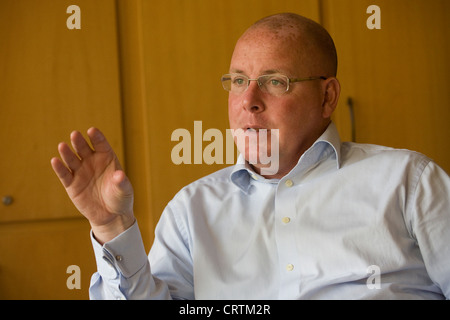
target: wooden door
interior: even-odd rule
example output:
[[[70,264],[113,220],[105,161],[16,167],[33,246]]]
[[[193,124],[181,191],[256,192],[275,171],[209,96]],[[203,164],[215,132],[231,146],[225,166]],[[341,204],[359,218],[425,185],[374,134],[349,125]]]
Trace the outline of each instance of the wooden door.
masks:
[[[0,5],[0,139],[1,150],[0,167],[0,271],[0,299],[70,299],[87,298],[90,276],[95,270],[95,262],[89,236],[89,225],[73,206],[50,166],[50,158],[57,155],[57,143],[67,139],[72,129],[85,131],[92,126],[100,127],[108,136],[118,155],[122,158],[122,139],[117,30],[115,4],[114,0],[76,0],[81,12],[81,29],[68,29],[66,22],[73,12],[66,13],[73,1],[35,0],[1,0]],[[72,265],[80,266],[81,289],[69,289],[65,283],[74,272],[67,273],[67,268]]]
[[[335,40],[339,58],[339,67],[338,74],[342,87],[341,99],[335,116],[335,120],[345,140],[351,140],[351,128],[348,104],[348,98],[352,99],[354,110],[354,118],[356,142],[371,143],[415,150],[423,153],[432,158],[449,173],[450,171],[450,127],[447,122],[450,117],[450,92],[447,81],[450,70],[450,41],[450,2],[446,0],[379,0],[375,1],[365,0],[323,0],[323,23],[329,30]],[[381,29],[369,29],[366,22],[374,12],[366,12],[369,5],[378,5],[380,11]]]

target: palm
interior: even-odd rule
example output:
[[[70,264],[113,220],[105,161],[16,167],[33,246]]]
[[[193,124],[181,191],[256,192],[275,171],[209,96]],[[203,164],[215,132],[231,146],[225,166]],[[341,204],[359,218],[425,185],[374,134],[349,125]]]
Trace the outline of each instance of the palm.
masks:
[[[93,151],[84,139],[78,132],[74,132],[71,136],[72,144],[77,154],[73,153],[66,143],[59,144],[59,152],[64,163],[60,160],[56,158],[52,159],[52,165],[54,170],[57,174],[74,204],[81,213],[90,221],[91,225],[98,226],[105,225],[109,223],[119,216],[124,215],[132,216],[133,194],[132,186],[123,172],[116,156],[104,137],[98,130],[90,129],[89,133],[94,149]]]
[[[102,222],[106,222],[118,214],[125,213],[129,205],[126,200],[118,197],[114,191],[114,172],[118,169],[114,159],[110,159],[110,154],[101,154],[95,153],[90,159],[84,159],[82,166],[76,174],[71,185],[67,188],[67,192],[77,208],[81,212],[92,222],[98,224],[102,224]]]

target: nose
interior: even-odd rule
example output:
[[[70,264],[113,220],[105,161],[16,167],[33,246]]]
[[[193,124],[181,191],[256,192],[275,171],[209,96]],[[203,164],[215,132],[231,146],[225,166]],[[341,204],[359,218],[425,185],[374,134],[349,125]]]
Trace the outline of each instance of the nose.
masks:
[[[265,111],[265,106],[263,98],[264,94],[258,85],[257,81],[251,81],[246,91],[242,93],[242,107],[248,111],[252,113],[257,113]]]

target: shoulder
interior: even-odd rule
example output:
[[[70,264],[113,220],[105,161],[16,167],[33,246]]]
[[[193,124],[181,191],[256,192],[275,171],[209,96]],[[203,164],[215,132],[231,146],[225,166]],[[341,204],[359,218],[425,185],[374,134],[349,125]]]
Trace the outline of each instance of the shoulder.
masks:
[[[212,173],[197,180],[185,186],[179,191],[177,193],[172,201],[177,200],[185,200],[195,197],[201,196],[206,197],[210,197],[210,199],[217,198],[219,199],[223,197],[228,193],[236,190],[238,188],[231,182],[230,176],[233,170],[234,166],[230,166]]]
[[[189,184],[182,189],[185,189],[196,188],[200,187],[213,186],[231,183],[230,176],[233,170],[234,166],[230,166],[220,170],[216,171],[197,180]]]
[[[432,161],[430,158],[423,154],[412,150],[392,148],[390,147],[372,144],[366,144],[347,142],[341,144],[342,165],[362,162],[367,164],[372,163],[377,166],[386,166],[419,167],[424,168],[428,163]]]

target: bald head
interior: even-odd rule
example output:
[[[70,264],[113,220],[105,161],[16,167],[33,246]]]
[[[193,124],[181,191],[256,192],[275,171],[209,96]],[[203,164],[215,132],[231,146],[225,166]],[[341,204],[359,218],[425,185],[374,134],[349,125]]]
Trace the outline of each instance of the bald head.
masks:
[[[318,75],[330,77],[331,76],[336,76],[337,70],[337,55],[334,43],[328,32],[319,24],[312,20],[296,14],[290,13],[282,13],[266,17],[256,22],[242,35],[241,39],[247,39],[250,37],[258,37],[263,33],[266,40],[268,34],[279,41],[286,43],[289,47],[301,60],[303,64],[309,66],[310,72],[314,72]]]

